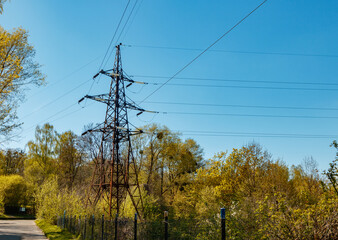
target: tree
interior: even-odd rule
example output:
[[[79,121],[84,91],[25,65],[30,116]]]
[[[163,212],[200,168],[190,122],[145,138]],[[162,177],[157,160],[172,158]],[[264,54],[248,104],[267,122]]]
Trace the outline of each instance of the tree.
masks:
[[[14,149],[8,149],[4,151],[0,151],[0,174],[8,175],[11,174],[16,174],[23,175],[24,165],[24,160],[26,159],[26,155],[22,150]]]
[[[27,202],[27,197],[26,192],[27,190],[27,186],[22,176],[16,175],[11,175],[9,176],[0,176],[0,212],[2,212],[8,207],[19,207]]]
[[[19,102],[23,100],[24,96],[24,90],[26,90],[28,85],[36,85],[38,86],[44,83],[45,76],[40,71],[40,65],[33,60],[35,55],[35,50],[28,42],[28,34],[25,30],[18,28],[11,32],[7,31],[0,26],[0,136],[9,138],[9,135],[12,131],[20,126],[20,124],[17,120],[16,110]],[[5,1],[0,1],[0,9],[2,12],[2,5]]]
[[[326,175],[330,182],[338,197],[338,152],[336,154],[336,159],[331,163],[330,164],[330,168],[326,171],[323,173]],[[335,141],[334,140],[331,146],[335,147],[338,150],[338,143]]]
[[[78,146],[79,139],[72,131],[68,131],[61,134],[58,138],[58,145],[57,149],[59,169],[59,174],[60,176],[59,180],[63,186],[67,186],[71,188],[78,174],[80,168],[84,162],[84,153],[81,152]]]
[[[28,158],[25,164],[25,175],[26,179],[32,183],[40,185],[44,182],[44,180],[53,175],[57,173],[57,143],[58,133],[55,131],[53,126],[47,123],[41,127],[37,126],[35,133],[35,141],[28,142]]]
[[[167,127],[154,124],[142,127],[144,133],[133,138],[133,142],[134,154],[139,172],[140,183],[144,185],[148,193],[156,198],[161,202],[162,206],[171,206],[175,194],[182,189],[192,181],[194,172],[202,165],[202,149],[194,140],[190,139],[182,141],[178,133],[172,132]]]

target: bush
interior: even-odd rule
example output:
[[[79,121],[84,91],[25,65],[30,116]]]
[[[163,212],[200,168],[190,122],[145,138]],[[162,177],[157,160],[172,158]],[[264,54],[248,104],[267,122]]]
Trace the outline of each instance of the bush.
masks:
[[[80,198],[74,191],[70,191],[66,189],[64,190],[60,190],[58,184],[57,178],[52,178],[45,181],[38,191],[35,196],[36,201],[37,213],[37,218],[43,219],[50,223],[55,223],[57,216],[63,215],[63,211],[66,209],[67,215],[79,215],[84,214],[84,207]]]
[[[7,176],[0,176],[0,212],[2,212],[3,213],[5,208],[9,207],[13,208],[18,208],[21,206],[26,204],[28,199],[27,194],[27,186],[22,176],[16,175],[11,175]]]

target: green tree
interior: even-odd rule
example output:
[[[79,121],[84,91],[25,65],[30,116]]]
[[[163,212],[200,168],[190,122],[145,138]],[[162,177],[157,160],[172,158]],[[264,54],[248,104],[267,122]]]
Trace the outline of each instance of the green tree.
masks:
[[[4,212],[5,208],[10,206],[11,207],[19,207],[27,203],[27,186],[22,176],[16,175],[12,175],[8,176],[0,176],[0,212]]]
[[[24,166],[24,162],[26,158],[26,154],[21,150],[15,149],[8,149],[6,150],[0,151],[0,174],[8,175],[11,174],[16,174],[23,175]]]
[[[330,163],[330,166],[328,170],[323,173],[326,175],[330,182],[337,195],[338,195],[338,151],[337,151],[336,155],[336,159],[331,162],[333,163]],[[338,144],[337,141],[333,141],[332,146],[338,150]]]
[[[202,154],[203,152],[199,145],[192,139],[188,139],[183,142],[180,138],[178,133],[171,132],[167,127],[161,127],[154,124],[142,128],[145,133],[138,136],[133,140],[136,159],[143,179],[141,182],[145,184],[149,193],[155,194],[156,196],[171,195],[180,187],[182,187],[185,183],[184,179],[187,179],[186,174],[191,174],[202,165]]]
[[[58,182],[57,177],[52,177],[47,180],[40,186],[38,191],[36,191],[35,196],[37,212],[37,217],[43,219],[44,219],[50,223],[56,223],[56,217],[62,215],[65,210],[70,215],[84,215],[85,209],[82,200],[76,192],[66,189],[60,189]]]
[[[55,131],[53,126],[47,123],[41,127],[37,126],[35,133],[35,141],[28,141],[28,158],[25,164],[25,172],[24,170],[25,177],[29,182],[35,185],[42,185],[43,181],[47,179],[51,176],[56,174],[57,170],[57,147],[58,133]]]
[[[34,61],[35,51],[33,47],[28,42],[28,34],[25,30],[18,28],[11,32],[7,31],[0,26],[0,136],[7,137],[12,131],[20,126],[20,124],[17,120],[16,110],[20,102],[24,97],[24,93],[29,85],[39,85],[43,84],[45,77],[40,71],[40,65]],[[0,5],[0,9],[2,9],[3,0]]]
[[[59,168],[59,177],[61,185],[67,186],[71,189],[80,169],[84,163],[85,158],[85,154],[81,150],[79,146],[79,139],[77,135],[70,131],[68,131],[59,135],[58,140],[57,153]]]

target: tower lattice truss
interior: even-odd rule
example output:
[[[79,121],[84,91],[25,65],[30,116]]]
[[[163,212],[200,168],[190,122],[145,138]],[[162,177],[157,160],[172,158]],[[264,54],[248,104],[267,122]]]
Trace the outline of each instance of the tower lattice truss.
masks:
[[[91,96],[87,95],[78,102],[80,102],[86,98],[94,100],[103,103],[107,105],[106,113],[104,122],[89,130],[83,133],[83,135],[89,132],[98,132],[102,134],[102,138],[98,156],[94,159],[95,165],[88,200],[89,205],[96,205],[100,200],[104,200],[107,207],[106,211],[109,215],[118,214],[123,210],[126,198],[129,196],[132,203],[136,211],[141,218],[143,209],[140,185],[138,179],[138,172],[136,162],[133,156],[131,137],[133,135],[142,133],[142,130],[131,130],[129,127],[128,114],[127,110],[135,110],[140,112],[138,114],[146,111],[138,106],[128,98],[128,102],[125,92],[125,83],[129,86],[134,83],[143,83],[132,80],[125,76],[122,67],[120,51],[120,44],[116,48],[116,55],[113,69],[106,70],[102,70],[93,77],[94,78],[101,74],[111,78],[109,93]]]

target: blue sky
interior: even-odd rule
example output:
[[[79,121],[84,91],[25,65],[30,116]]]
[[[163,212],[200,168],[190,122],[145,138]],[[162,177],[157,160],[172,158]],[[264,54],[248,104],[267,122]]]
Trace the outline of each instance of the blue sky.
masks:
[[[338,84],[337,80],[338,66],[337,1],[289,0],[270,0],[211,49],[224,51],[208,51],[180,74],[181,79],[174,79],[141,104],[144,108],[169,113],[147,114],[136,117],[134,112],[130,114],[130,121],[138,127],[152,122],[167,125],[170,129],[181,131],[183,138],[193,137],[201,146],[207,159],[220,151],[231,150],[253,141],[258,142],[270,152],[275,159],[280,158],[289,165],[301,163],[304,158],[312,156],[318,163],[320,169],[326,169],[335,156],[335,152],[329,144],[338,137],[336,123],[338,119]],[[71,130],[80,135],[85,124],[103,122],[105,107],[97,103],[76,104],[81,97],[87,94],[92,84],[91,77],[97,72],[124,9],[128,1],[40,0],[14,0],[5,4],[4,13],[0,17],[0,24],[7,30],[20,26],[29,31],[29,40],[36,49],[36,60],[43,65],[42,70],[47,76],[48,85],[27,91],[27,100],[18,108],[18,114],[23,124],[21,139],[5,146],[25,148],[26,142],[34,138],[35,125],[50,121],[59,132]],[[165,1],[137,0],[134,10],[118,42],[128,45],[121,48],[124,70],[136,80],[162,84],[202,51],[193,49],[205,49],[262,1],[254,0],[202,1]],[[150,84],[144,87],[134,86],[126,93],[136,101],[141,101],[159,86]],[[109,80],[103,77],[93,84],[90,94],[107,93]],[[131,0],[125,16],[128,16],[136,0]],[[113,55],[105,65],[108,69],[113,64]],[[189,113],[208,113],[208,115],[192,114],[176,114],[172,112]],[[182,103],[205,104],[209,105],[183,105]],[[222,132],[221,136],[214,136],[215,132]],[[265,134],[279,134],[267,138]],[[185,85],[208,85],[203,87]],[[294,116],[306,116],[301,119]],[[301,134],[307,137],[298,138]]]

